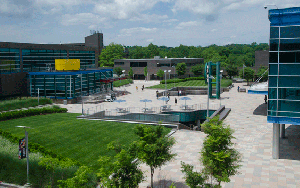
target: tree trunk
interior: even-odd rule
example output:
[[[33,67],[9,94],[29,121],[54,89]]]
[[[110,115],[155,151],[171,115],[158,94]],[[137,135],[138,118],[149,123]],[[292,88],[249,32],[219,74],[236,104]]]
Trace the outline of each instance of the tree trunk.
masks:
[[[153,188],[153,180],[154,168],[153,167],[149,167],[151,168],[151,188]]]

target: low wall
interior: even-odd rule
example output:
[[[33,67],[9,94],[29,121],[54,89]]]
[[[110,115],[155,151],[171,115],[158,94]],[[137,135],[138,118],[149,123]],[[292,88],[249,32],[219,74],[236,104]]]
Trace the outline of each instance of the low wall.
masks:
[[[191,87],[176,87],[178,88],[173,88],[167,91],[160,92],[158,93],[158,97],[165,96],[167,96],[168,93],[170,93],[170,96],[179,96],[179,95],[178,91],[181,90],[181,96],[190,95],[207,95],[207,88]],[[227,88],[221,88],[221,93],[229,91],[229,89]],[[216,89],[213,89],[212,92],[212,94],[216,94]]]
[[[64,100],[67,100],[67,104],[74,104],[78,102],[78,98],[74,98],[72,99],[52,99],[53,102],[59,104],[63,104],[64,102]]]

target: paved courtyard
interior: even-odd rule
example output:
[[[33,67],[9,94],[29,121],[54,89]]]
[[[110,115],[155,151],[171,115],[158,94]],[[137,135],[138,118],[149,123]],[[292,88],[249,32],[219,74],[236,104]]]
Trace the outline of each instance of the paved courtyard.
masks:
[[[272,124],[267,123],[266,108],[263,95],[252,95],[245,93],[237,93],[237,86],[244,87],[245,83],[234,83],[235,87],[228,92],[224,92],[221,96],[222,98],[221,103],[232,110],[224,122],[234,129],[236,147],[242,155],[242,166],[239,170],[240,174],[232,177],[230,183],[223,183],[221,187],[249,187],[253,188],[258,187],[287,187],[292,188],[300,187],[300,126],[286,125],[286,134],[287,138],[280,140],[280,159],[276,160],[272,159]],[[199,159],[203,141],[206,136],[205,133],[186,130],[179,130],[172,136],[176,139],[176,143],[172,150],[177,155],[173,161],[169,162],[160,169],[156,169],[154,175],[154,182],[161,180],[169,180],[177,183],[175,184],[177,188],[181,187],[185,187],[183,176],[181,170],[180,160],[186,163],[195,165],[196,170],[199,171],[202,167],[198,159]],[[155,90],[149,89],[141,90],[142,85],[148,86],[157,84],[158,82],[152,81],[148,82],[142,81],[135,81],[135,83],[125,89],[132,93],[117,98],[120,99],[125,99],[126,103],[112,103],[106,102],[102,104],[104,108],[129,107],[143,107],[144,103],[138,101],[146,98],[152,100],[152,103],[147,103],[147,107],[159,107],[163,102],[156,99]],[[206,103],[207,99],[207,95],[190,95],[191,100],[187,101],[187,105]],[[150,170],[148,166],[142,164],[140,168],[144,171],[149,171],[144,174],[147,176],[146,181],[140,184],[141,188],[146,187],[150,185]],[[81,113],[81,104],[61,105],[62,106],[68,108],[69,112],[74,113]],[[175,105],[175,97],[171,97],[169,104]],[[212,104],[220,104],[220,100],[210,100]],[[98,104],[86,104],[84,108],[96,106]],[[185,103],[183,101],[178,100],[178,105]],[[138,86],[139,90],[137,92],[134,86]]]

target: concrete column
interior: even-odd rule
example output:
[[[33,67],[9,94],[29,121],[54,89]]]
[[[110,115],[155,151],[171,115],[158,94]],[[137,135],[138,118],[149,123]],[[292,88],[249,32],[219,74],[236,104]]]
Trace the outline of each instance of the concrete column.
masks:
[[[280,128],[280,124],[274,123],[273,124],[273,133],[272,148],[272,155],[273,159],[279,159],[279,142]]]
[[[280,124],[280,138],[284,139],[285,137],[286,139],[285,134],[285,124]]]
[[[196,120],[196,125],[198,128],[199,131],[200,129],[200,120]]]

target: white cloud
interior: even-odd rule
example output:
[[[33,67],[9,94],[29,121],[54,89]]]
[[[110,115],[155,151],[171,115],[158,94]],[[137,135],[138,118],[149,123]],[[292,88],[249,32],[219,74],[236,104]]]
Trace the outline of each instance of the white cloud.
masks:
[[[24,1],[24,4],[20,3],[17,4],[19,5],[17,5],[12,2],[7,1],[9,0],[0,0],[0,13],[9,14],[22,14],[27,12],[27,8],[28,7],[24,6],[30,2]]]
[[[162,21],[164,22],[170,23],[173,22],[178,22],[180,20],[176,19],[171,19],[167,20]]]
[[[168,17],[167,15],[163,15],[151,14],[153,15],[145,14],[138,14],[138,15],[134,17],[129,19],[129,21],[142,21],[147,23],[152,22],[160,22],[160,20],[164,20],[169,18]]]
[[[155,40],[153,39],[147,39],[146,42],[151,43]]]
[[[216,29],[212,29],[211,32],[216,32],[218,30]]]
[[[137,28],[133,28],[121,29],[120,32],[122,34],[118,35],[119,37],[126,36],[132,36],[132,34],[140,33],[144,34],[145,33],[154,33],[159,29],[155,28],[151,28],[139,27],[135,27]]]
[[[175,28],[178,29],[182,29],[187,28],[188,30],[189,27],[193,27],[201,25],[200,22],[196,21],[189,21],[187,22],[182,22],[178,24]]]
[[[105,18],[99,16],[91,13],[79,13],[74,15],[66,14],[62,16],[61,24],[65,26],[74,25],[78,25],[82,24],[83,25],[87,25],[95,23],[100,23],[105,21]]]
[[[230,36],[230,38],[236,38],[236,36]]]
[[[141,12],[151,9],[154,5],[160,1],[167,2],[169,1],[164,0],[125,0],[127,1],[121,0],[117,0],[111,1],[107,0],[105,1],[97,2],[95,5],[94,11],[99,14],[107,15],[115,19],[128,19],[136,15]]]

